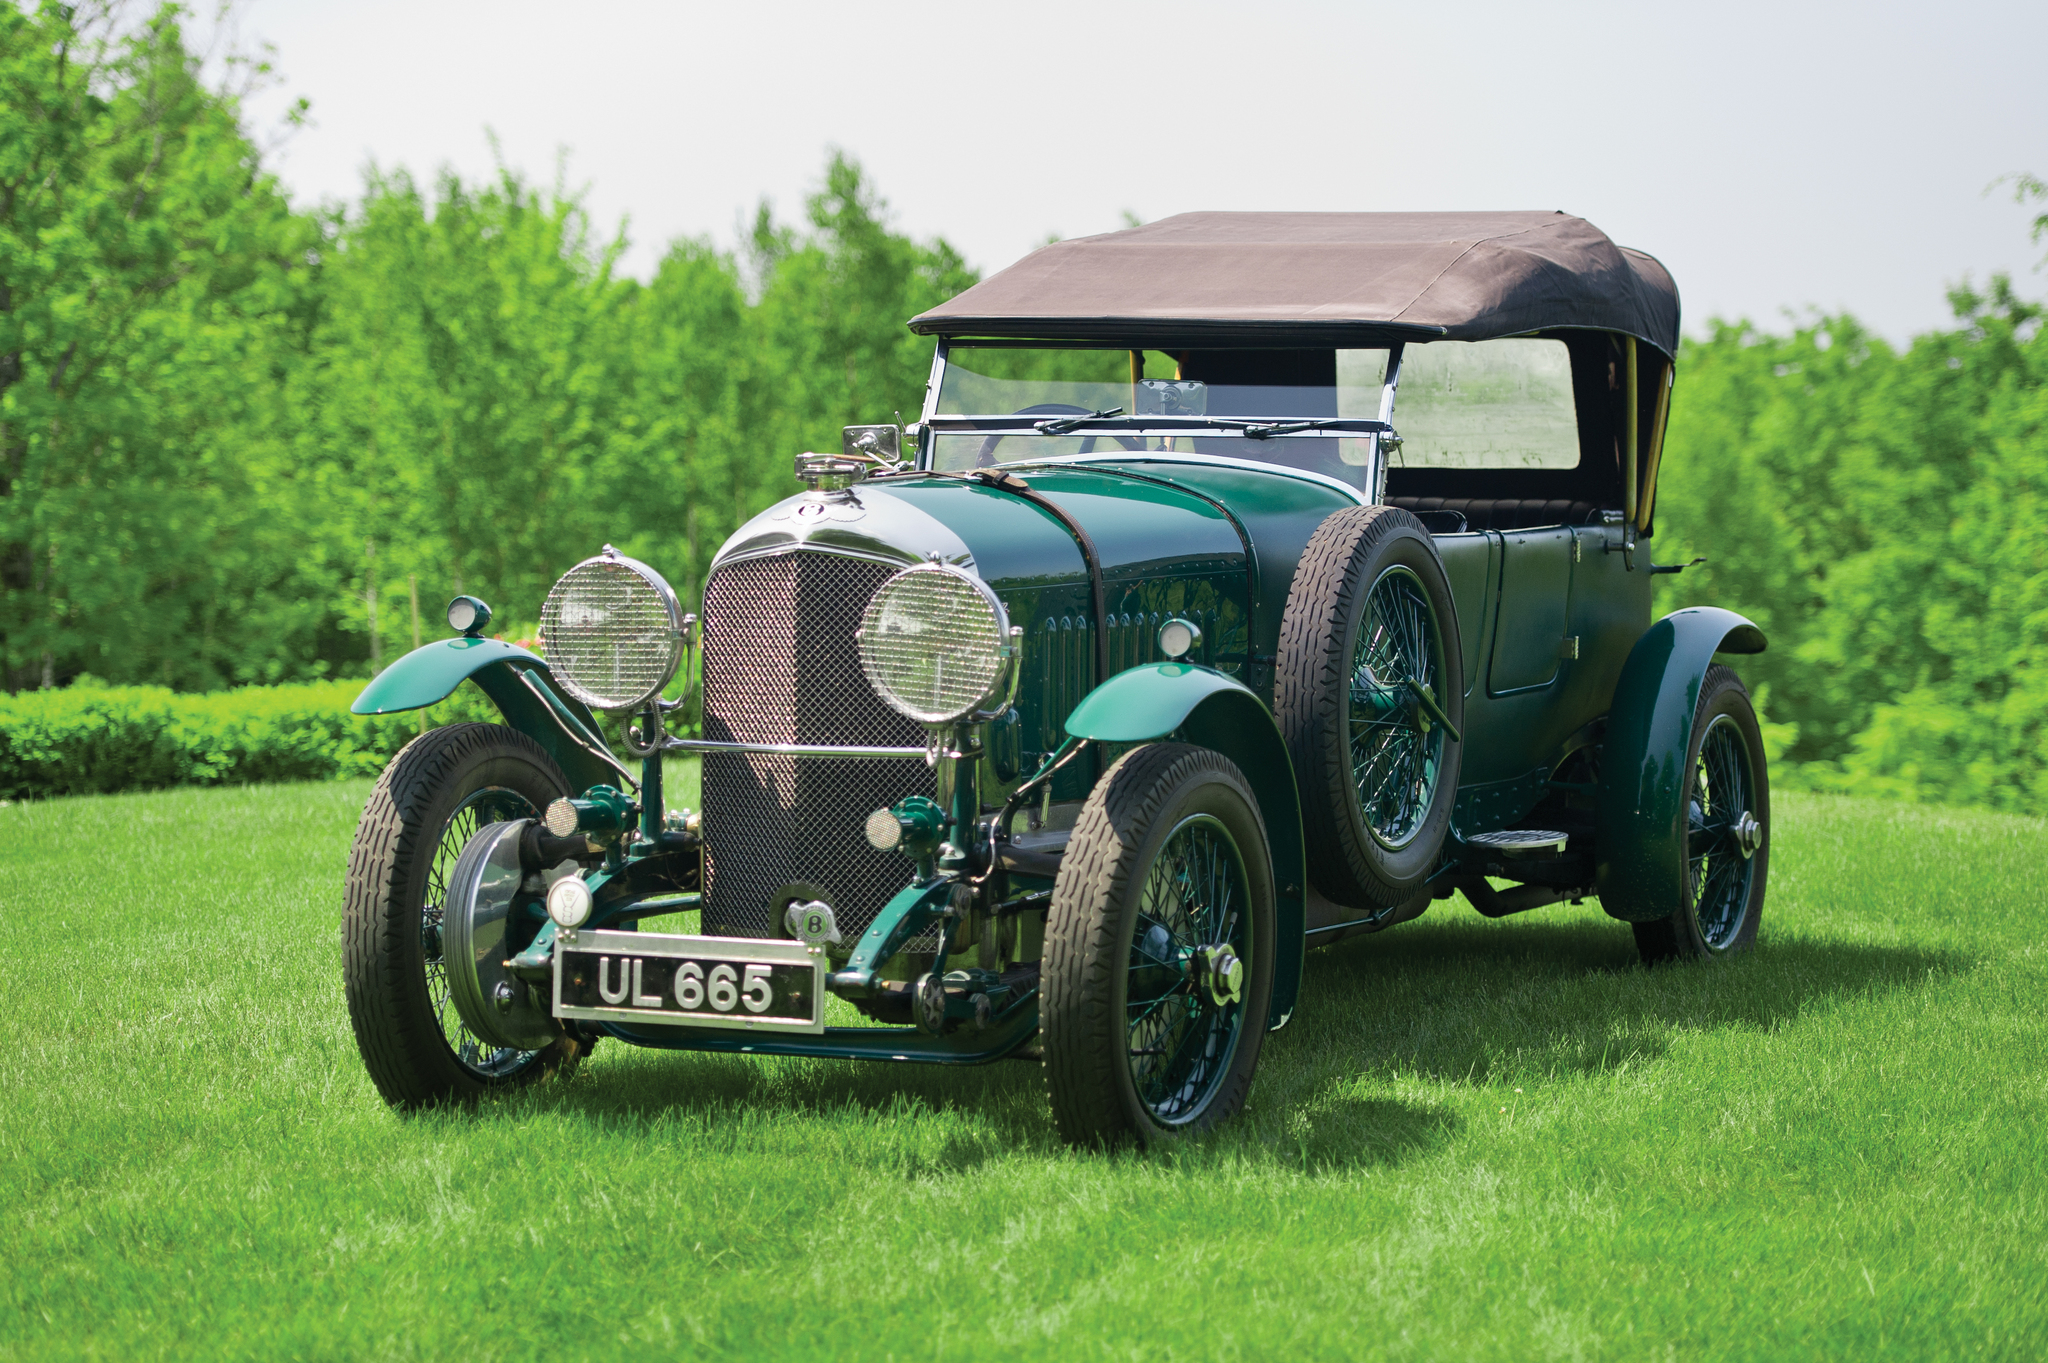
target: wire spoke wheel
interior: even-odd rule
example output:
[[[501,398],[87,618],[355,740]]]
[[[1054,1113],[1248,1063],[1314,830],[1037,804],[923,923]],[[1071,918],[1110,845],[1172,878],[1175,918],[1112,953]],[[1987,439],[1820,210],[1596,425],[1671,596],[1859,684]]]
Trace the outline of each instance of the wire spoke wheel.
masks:
[[[1245,1102],[1271,1010],[1277,947],[1273,856],[1256,798],[1244,773],[1219,752],[1161,741],[1139,747],[1121,757],[1095,786],[1077,822],[1056,882],[1047,922],[1040,1014],[1048,1092],[1061,1136],[1079,1146],[1155,1145],[1195,1138],[1237,1112]]]
[[[1732,670],[1716,663],[1706,670],[1695,705],[1684,789],[1681,844],[1669,866],[1666,894],[1677,900],[1668,916],[1632,922],[1639,950],[1646,964],[1739,955],[1755,943],[1763,915],[1770,848],[1770,792],[1760,727],[1746,689]]]
[[[368,798],[351,847],[343,919],[343,980],[353,1030],[367,1070],[386,1102],[404,1111],[475,1101],[490,1091],[522,1085],[573,1068],[589,1048],[591,1037],[556,1027],[554,1041],[538,1050],[509,1049],[477,1036],[465,1025],[451,986],[449,944],[466,936],[449,916],[458,860],[467,844],[488,825],[537,817],[551,800],[570,792],[559,765],[536,741],[504,725],[466,723],[431,729],[407,745],[387,767]]]
[[[1688,861],[1686,883],[1689,907],[1709,948],[1724,951],[1737,935],[1749,900],[1755,865],[1743,844],[1745,815],[1753,820],[1755,778],[1745,740],[1733,718],[1724,714],[1712,720],[1701,743],[1693,771],[1693,787],[1688,806]]]
[[[1249,895],[1242,858],[1226,827],[1212,815],[1196,814],[1182,821],[1169,834],[1147,875],[1137,902],[1126,979],[1127,1051],[1132,1079],[1140,1101],[1157,1121],[1169,1127],[1202,1109],[1228,1068],[1242,1023],[1243,1000],[1218,1001],[1202,984],[1203,963],[1227,945],[1240,961],[1251,955],[1246,909]]]
[[[1396,851],[1415,839],[1429,812],[1442,773],[1445,730],[1430,719],[1416,692],[1437,698],[1442,690],[1443,648],[1441,632],[1422,583],[1410,568],[1395,565],[1381,574],[1370,589],[1355,645],[1349,694],[1352,777],[1367,830],[1382,846]]]
[[[428,869],[427,892],[421,919],[421,953],[426,975],[430,1005],[443,1038],[460,1067],[480,1079],[492,1080],[510,1077],[535,1060],[539,1052],[494,1046],[477,1038],[463,1022],[453,1002],[447,972],[443,921],[448,903],[448,878],[465,844],[482,828],[496,822],[539,817],[540,812],[519,792],[495,785],[472,793],[458,807],[443,828]]]
[[[1438,866],[1452,821],[1461,767],[1466,679],[1458,611],[1437,544],[1416,516],[1396,506],[1375,505],[1338,509],[1321,522],[1304,550],[1289,591],[1275,663],[1274,714],[1292,761],[1300,803],[1307,874],[1324,897],[1378,923],[1413,901]]]

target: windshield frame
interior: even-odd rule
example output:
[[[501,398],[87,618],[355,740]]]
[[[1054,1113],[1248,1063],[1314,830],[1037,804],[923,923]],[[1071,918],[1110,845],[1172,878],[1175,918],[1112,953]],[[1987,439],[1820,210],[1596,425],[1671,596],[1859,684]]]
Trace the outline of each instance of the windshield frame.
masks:
[[[1014,414],[942,414],[937,411],[950,350],[956,341],[968,348],[1027,348],[1086,350],[1130,350],[1129,342],[941,337],[937,341],[920,420],[916,469],[931,473],[938,434],[1054,435],[1039,429],[1051,420],[1060,423],[1059,435],[1102,434],[1167,437],[1206,435],[1251,440],[1330,439],[1334,434],[1371,436],[1369,462],[1364,469],[1364,484],[1373,503],[1383,501],[1389,457],[1400,442],[1392,421],[1405,344],[1397,340],[1389,344],[1377,418],[1271,418],[1147,416],[1130,415],[1049,417]],[[1053,456],[1005,460],[999,466],[1101,459],[1164,457],[1176,462],[1214,462],[1272,468],[1295,474],[1305,471],[1283,462],[1175,451],[1105,451],[1081,457]]]

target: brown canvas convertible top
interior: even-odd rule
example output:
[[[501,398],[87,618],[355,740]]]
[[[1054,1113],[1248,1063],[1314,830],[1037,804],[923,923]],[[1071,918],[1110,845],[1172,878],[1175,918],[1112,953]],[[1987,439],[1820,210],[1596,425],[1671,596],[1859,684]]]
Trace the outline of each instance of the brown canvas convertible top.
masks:
[[[1437,339],[1477,340],[1557,328],[1587,328],[1630,334],[1672,356],[1678,343],[1679,305],[1675,283],[1660,262],[1645,253],[1618,246],[1591,223],[1560,211],[1435,213],[1192,212],[1120,232],[1064,241],[1043,248],[909,323],[915,333],[947,336],[1173,340],[1235,345],[1325,346]]]

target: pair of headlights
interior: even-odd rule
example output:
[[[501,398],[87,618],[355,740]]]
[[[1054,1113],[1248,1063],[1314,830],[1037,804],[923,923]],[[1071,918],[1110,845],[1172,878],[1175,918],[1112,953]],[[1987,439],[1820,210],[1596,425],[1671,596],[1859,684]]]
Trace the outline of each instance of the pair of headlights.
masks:
[[[884,583],[869,601],[856,637],[864,671],[879,694],[901,714],[927,724],[950,723],[973,716],[1001,700],[1015,659],[1014,637],[1002,604],[983,581],[957,568],[930,562],[903,570]],[[551,670],[572,695],[595,710],[616,712],[637,710],[655,699],[673,676],[685,647],[684,622],[675,594],[655,570],[606,546],[604,553],[576,565],[555,584],[543,606],[540,632]]]

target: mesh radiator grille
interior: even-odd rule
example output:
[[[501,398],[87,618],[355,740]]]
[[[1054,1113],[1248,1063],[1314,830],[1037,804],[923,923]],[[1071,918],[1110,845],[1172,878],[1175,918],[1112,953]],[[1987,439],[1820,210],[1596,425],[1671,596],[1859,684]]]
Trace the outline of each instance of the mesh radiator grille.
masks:
[[[868,599],[895,568],[863,559],[808,550],[721,565],[706,586],[703,615],[704,737],[716,741],[923,746],[924,728],[892,710],[875,693],[861,667],[854,636]],[[933,772],[918,759],[862,760],[707,754],[703,761],[706,931],[728,935],[782,936],[770,919],[770,899],[791,884],[817,887],[836,908],[841,933],[850,943],[913,876],[910,861],[897,852],[878,852],[866,842],[862,824],[870,811],[912,794],[935,795]]]

